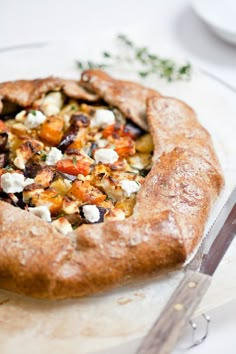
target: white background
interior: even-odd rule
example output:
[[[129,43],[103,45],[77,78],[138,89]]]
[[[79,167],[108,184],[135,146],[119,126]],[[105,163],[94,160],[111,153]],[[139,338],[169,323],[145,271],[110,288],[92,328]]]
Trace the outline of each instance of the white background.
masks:
[[[236,48],[217,38],[194,14],[188,0],[121,0],[117,1],[107,0],[42,0],[38,1],[32,0],[0,0],[0,48],[19,44],[57,39],[75,38],[75,42],[82,37],[86,37],[86,33],[96,31],[109,31],[111,27],[119,28],[123,33],[129,25],[137,24],[141,30],[151,26],[153,34],[153,41],[163,33],[166,40],[166,46],[181,52],[187,57],[200,66],[214,73],[236,86]]]
[[[166,43],[164,43],[167,48],[182,54],[198,66],[205,69],[234,86],[236,86],[236,48],[217,38],[202,22],[194,13],[188,0],[121,0],[117,1],[107,0],[69,0],[65,1],[55,0],[42,0],[38,1],[28,0],[0,0],[0,56],[2,48],[31,43],[44,42],[61,39],[74,38],[75,43],[85,38],[87,33],[103,31],[109,31],[115,28],[124,33],[131,28],[139,28],[139,32],[148,28],[152,29],[152,38],[147,39],[149,43],[161,37],[162,33]],[[236,325],[235,314],[236,308],[234,303],[231,308],[227,307],[226,311],[228,319],[224,317],[224,312],[217,313],[215,320],[220,326],[215,325],[214,331],[210,334],[208,342],[200,349],[196,353],[216,354],[221,353],[232,354],[236,353],[236,341],[233,335],[233,329]],[[103,47],[106,49],[106,42]]]

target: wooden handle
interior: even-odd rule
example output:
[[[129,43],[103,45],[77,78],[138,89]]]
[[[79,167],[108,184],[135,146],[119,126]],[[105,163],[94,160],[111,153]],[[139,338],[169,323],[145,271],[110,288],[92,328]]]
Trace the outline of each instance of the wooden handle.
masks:
[[[197,307],[209,286],[211,281],[211,277],[207,275],[197,272],[187,271],[183,279],[173,294],[159,317],[151,329],[138,350],[136,354],[167,354],[171,353],[185,326],[191,318],[194,311]]]

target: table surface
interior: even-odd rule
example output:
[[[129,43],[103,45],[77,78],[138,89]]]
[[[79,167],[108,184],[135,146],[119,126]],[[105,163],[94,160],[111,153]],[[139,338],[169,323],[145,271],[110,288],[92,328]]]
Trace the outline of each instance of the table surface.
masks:
[[[79,0],[42,0],[38,2],[27,0],[6,0],[1,2],[0,21],[0,55],[4,48],[8,48],[25,44],[73,38],[77,40],[86,37],[86,33],[115,30],[125,33],[129,28],[129,34],[133,28],[139,28],[140,32],[148,28],[152,29],[153,36],[150,40],[155,41],[155,33],[159,39],[162,32],[166,41],[166,47],[184,56],[201,68],[215,75],[236,88],[236,48],[218,39],[194,13],[189,0],[121,0],[117,1],[105,0],[96,1],[92,0],[83,1]],[[236,310],[235,303],[226,309],[227,316],[223,316],[222,321],[217,313],[216,317],[222,324],[210,335],[207,344],[201,350],[195,352],[199,353],[218,354],[223,351],[227,354],[235,354],[236,338],[233,334],[233,328],[236,324],[230,315]],[[226,347],[221,344],[226,343]]]

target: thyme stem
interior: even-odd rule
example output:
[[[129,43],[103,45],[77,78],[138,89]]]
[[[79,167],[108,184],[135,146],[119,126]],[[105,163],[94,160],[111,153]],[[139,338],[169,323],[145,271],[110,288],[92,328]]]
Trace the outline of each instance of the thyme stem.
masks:
[[[77,65],[79,70],[81,71],[89,69],[96,68],[104,69],[110,67],[119,66],[123,64],[133,67],[136,66],[137,73],[140,77],[144,78],[150,75],[156,75],[160,78],[167,80],[168,82],[180,80],[189,80],[191,77],[191,73],[192,69],[190,63],[180,64],[171,59],[161,57],[149,51],[148,47],[139,47],[124,34],[118,34],[117,39],[123,50],[119,53],[112,53],[108,51],[104,51],[102,54],[103,62],[99,63],[91,61],[77,61]]]

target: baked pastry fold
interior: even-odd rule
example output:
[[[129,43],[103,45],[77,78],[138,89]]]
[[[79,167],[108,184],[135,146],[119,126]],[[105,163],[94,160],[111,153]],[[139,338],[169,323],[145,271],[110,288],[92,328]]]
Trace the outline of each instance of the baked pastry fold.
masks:
[[[82,84],[84,88],[74,81],[51,78],[40,80],[11,82],[0,85],[0,97],[3,101],[11,101],[23,107],[29,105],[43,93],[54,90],[61,90],[70,97],[94,101],[99,97],[111,105],[117,107],[124,114],[142,128],[150,130],[154,143],[153,165],[138,193],[133,214],[124,220],[117,220],[91,225],[83,225],[65,236],[56,231],[51,225],[31,214],[0,200],[0,287],[37,298],[59,299],[89,295],[168,268],[183,264],[202,238],[204,230],[211,208],[224,185],[223,175],[209,133],[201,126],[193,110],[183,102],[174,98],[164,97],[154,90],[145,88],[142,85],[113,79],[100,70],[90,70],[82,74]]]

